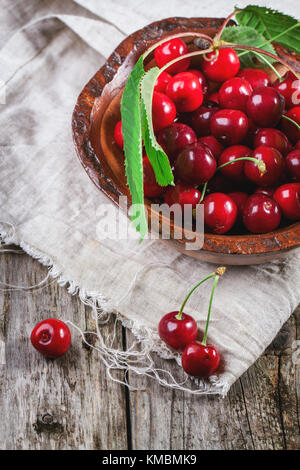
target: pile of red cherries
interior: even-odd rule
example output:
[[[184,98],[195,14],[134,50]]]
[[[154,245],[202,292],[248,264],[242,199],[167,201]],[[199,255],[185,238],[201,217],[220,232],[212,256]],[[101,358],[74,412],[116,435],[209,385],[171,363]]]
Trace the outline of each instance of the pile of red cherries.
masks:
[[[168,156],[174,173],[175,186],[166,188],[158,185],[148,157],[143,156],[144,182],[144,195],[150,198],[161,198],[170,206],[176,203],[181,205],[190,204],[194,207],[203,202],[206,231],[221,235],[229,231],[238,232],[266,233],[300,219],[300,131],[296,124],[300,125],[300,82],[290,71],[272,85],[266,72],[260,69],[250,68],[240,69],[240,60],[232,48],[221,48],[202,57],[201,70],[190,68],[190,58],[185,58],[175,63],[159,75],[154,88],[152,112],[154,129],[159,143]],[[168,40],[155,49],[155,61],[159,68],[176,58],[189,52],[187,46],[180,38]],[[122,125],[120,120],[116,125],[114,135],[116,143],[123,149]],[[261,171],[259,161],[265,162],[265,171]],[[205,182],[205,198],[201,197]]]

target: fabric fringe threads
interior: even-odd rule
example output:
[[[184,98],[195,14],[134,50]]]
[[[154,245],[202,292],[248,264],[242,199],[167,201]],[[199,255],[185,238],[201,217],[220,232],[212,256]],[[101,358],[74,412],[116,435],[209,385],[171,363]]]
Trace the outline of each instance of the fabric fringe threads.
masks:
[[[98,292],[89,292],[82,288],[74,281],[65,279],[59,267],[53,263],[51,258],[19,240],[15,226],[9,222],[0,221],[0,237],[1,243],[19,245],[22,250],[48,268],[48,275],[39,283],[32,286],[18,286],[0,282],[0,293],[19,290],[28,291],[44,288],[56,281],[62,287],[66,287],[68,292],[72,295],[78,295],[82,303],[92,309],[92,315],[95,325],[95,331],[83,331],[76,325],[69,320],[65,321],[81,335],[83,341],[89,348],[98,352],[100,358],[105,365],[109,378],[114,381],[127,386],[129,390],[139,390],[128,382],[131,373],[156,380],[162,386],[197,395],[212,394],[218,394],[225,397],[230,387],[228,383],[214,376],[208,380],[192,379],[180,369],[184,379],[180,382],[176,380],[173,374],[166,370],[155,367],[153,352],[166,360],[174,360],[181,366],[181,358],[179,354],[172,351],[160,340],[157,332],[125,318],[118,311],[118,305],[115,305]],[[125,351],[113,348],[118,322],[121,322],[122,326],[131,330],[135,339],[129,348]],[[114,330],[111,338],[105,344],[100,328],[109,321],[113,315],[115,319]],[[134,287],[140,274],[151,266],[147,266],[137,273],[124,297],[125,298]],[[3,248],[0,253],[22,253],[21,251]],[[123,378],[118,378],[113,375],[114,371],[124,371]],[[96,337],[96,343],[92,344],[86,338]],[[47,282],[51,277],[53,281]]]

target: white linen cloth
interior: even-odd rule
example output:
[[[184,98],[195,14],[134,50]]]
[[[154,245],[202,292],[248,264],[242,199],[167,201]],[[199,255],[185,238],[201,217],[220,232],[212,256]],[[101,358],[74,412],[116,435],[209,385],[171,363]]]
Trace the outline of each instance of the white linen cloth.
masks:
[[[106,197],[94,187],[76,157],[71,134],[71,115],[80,90],[124,37],[135,30],[157,19],[173,16],[227,16],[237,2],[225,0],[209,4],[192,0],[163,2],[152,0],[150,9],[148,1],[123,0],[81,0],[73,1],[3,0],[0,5],[1,20],[0,37],[1,122],[0,127],[1,183],[0,187],[1,231],[4,240],[20,244],[27,252],[52,268],[52,272],[62,284],[68,283],[70,292],[78,292],[85,302],[94,301],[106,312],[118,311],[127,325],[153,349],[168,357],[175,356],[164,348],[157,335],[157,325],[162,315],[178,308],[191,286],[214,269],[213,265],[201,262],[180,254],[158,241],[145,240],[140,246],[136,241],[98,240],[97,234],[101,221],[101,205],[107,203]],[[198,393],[226,393],[235,380],[259,357],[300,302],[300,257],[299,252],[281,261],[253,267],[230,267],[217,288],[209,333],[209,341],[218,347],[224,360],[223,371],[210,383],[198,382]],[[204,328],[210,289],[207,285],[195,292],[185,310],[199,321],[200,329]],[[299,17],[299,6],[293,0],[285,2],[283,11]],[[281,10],[281,2],[273,0],[261,3]],[[237,6],[244,6],[249,2],[239,1]],[[186,388],[196,388],[188,381]]]

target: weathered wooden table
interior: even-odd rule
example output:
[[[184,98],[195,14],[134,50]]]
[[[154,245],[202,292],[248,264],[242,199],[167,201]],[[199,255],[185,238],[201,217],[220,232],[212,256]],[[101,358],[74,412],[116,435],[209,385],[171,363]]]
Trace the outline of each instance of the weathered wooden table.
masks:
[[[72,297],[53,281],[47,288],[28,292],[16,291],[0,293],[0,339],[6,342],[6,365],[0,365],[0,449],[7,449],[170,449],[299,449],[300,383],[300,367],[293,364],[292,357],[294,341],[300,338],[300,309],[291,317],[274,342],[263,355],[232,388],[226,399],[218,397],[198,397],[163,388],[150,379],[141,379],[131,375],[127,378],[132,385],[137,385],[140,390],[130,392],[122,385],[110,380],[97,352],[86,349],[77,333],[73,332],[73,344],[66,356],[55,361],[46,360],[32,348],[29,340],[32,327],[39,321],[50,316],[60,315],[71,320],[83,329],[90,329],[91,313],[76,297]],[[42,281],[48,270],[22,252],[22,254],[1,254],[0,259],[0,281],[15,285],[32,285]],[[118,347],[124,347],[132,341],[131,334],[119,327],[117,333]],[[113,323],[104,326],[103,335],[112,334]]]

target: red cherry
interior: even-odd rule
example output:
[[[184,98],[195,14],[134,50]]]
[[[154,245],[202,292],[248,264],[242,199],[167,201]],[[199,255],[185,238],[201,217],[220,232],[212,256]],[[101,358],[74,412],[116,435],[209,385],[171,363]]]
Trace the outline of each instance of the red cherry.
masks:
[[[179,57],[188,53],[188,48],[186,44],[179,38],[175,38],[167,41],[161,45],[157,47],[154,52],[155,60],[159,68],[162,68],[166,64],[171,61]],[[181,60],[166,69],[169,73],[174,74],[185,71],[189,68],[190,62],[190,58],[185,59]]]
[[[228,196],[233,200],[237,207],[238,213],[238,215],[237,216],[239,221],[242,221],[242,218],[245,205],[249,197],[249,195],[244,192],[236,191],[234,192],[232,192],[228,193]]]
[[[155,176],[154,171],[150,162],[147,156],[143,156],[143,177],[144,195],[147,197],[157,197],[161,195],[165,191],[165,187],[160,186],[157,182]]]
[[[187,72],[182,72],[175,75],[169,82],[166,89],[166,93],[169,98],[175,103],[177,111],[182,112],[190,112],[195,110],[202,104],[203,100],[203,94],[201,86],[199,80],[193,73]]]
[[[196,135],[192,128],[185,124],[177,122],[161,130],[158,136],[158,142],[162,147],[168,156],[171,162],[174,162],[180,150],[181,150],[187,145],[195,143],[197,139]]]
[[[259,126],[264,127],[275,127],[278,123],[284,110],[284,99],[277,90],[271,87],[259,87],[254,90],[252,94],[248,99],[247,104],[247,113],[250,118]]]
[[[236,146],[231,146],[225,149],[221,155],[218,161],[218,165],[220,166],[228,162],[234,162],[221,169],[222,174],[226,177],[239,183],[245,183],[244,167],[245,161],[239,161],[235,162],[233,161],[238,158],[247,157],[251,156],[251,149],[245,146],[241,145],[234,145]]]
[[[253,90],[249,82],[243,79],[238,77],[234,77],[224,82],[219,91],[219,103],[222,108],[235,109],[240,110],[246,112],[247,101]]]
[[[122,123],[120,119],[116,125],[114,131],[114,139],[117,145],[122,149],[123,149],[124,145],[124,143],[122,131]]]
[[[180,319],[176,318],[179,312],[177,311],[173,311],[163,316],[159,323],[158,328],[158,332],[161,339],[169,346],[178,351],[182,351],[188,343],[195,340],[197,336],[197,324],[195,320],[190,316],[182,312],[182,318]]]
[[[219,234],[223,234],[227,232],[231,229],[235,222],[237,218],[237,207],[233,200],[227,195],[222,193],[213,193],[206,196],[203,201],[204,207],[204,217],[205,225],[214,233]]]
[[[217,138],[221,139],[225,144],[230,145],[237,144],[241,142],[246,136],[248,129],[248,120],[246,115],[242,112],[238,110],[222,109],[213,114],[211,118],[211,133]]]
[[[197,144],[192,144],[184,148],[179,154],[175,164],[175,172],[177,177],[188,184],[195,185],[203,184],[212,178],[216,170],[216,161],[208,148],[200,144],[196,143]]]
[[[160,74],[156,80],[154,86],[154,91],[159,92],[165,93],[168,82],[170,81],[172,77],[168,72],[164,71],[160,73]]]
[[[276,187],[259,187],[255,190],[255,194],[262,194],[269,197],[269,198],[273,198],[274,193],[276,189]]]
[[[280,178],[285,167],[285,163],[283,158],[280,152],[274,148],[264,146],[260,146],[255,149],[251,157],[261,160],[266,164],[266,171],[263,175],[258,167],[256,163],[252,161],[245,161],[244,168],[244,172],[248,179],[260,186],[271,186],[275,184]]]
[[[254,140],[254,148],[262,145],[265,146],[272,147],[276,149],[284,155],[289,151],[290,147],[290,143],[288,139],[284,133],[277,129],[269,128],[259,129],[255,135]]]
[[[277,202],[285,217],[293,221],[300,220],[300,183],[289,183],[281,186],[276,190],[273,197],[276,202]]]
[[[34,328],[31,334],[31,342],[34,347],[42,354],[46,357],[51,358],[56,358],[66,353],[70,346],[71,342],[71,334],[69,329],[67,325],[63,322],[59,320],[54,318],[50,318],[43,321],[37,324]]]
[[[244,224],[249,231],[255,233],[265,233],[270,232],[274,230],[279,226],[281,218],[281,213],[278,204],[272,199],[262,194],[255,194],[249,197],[244,207],[243,219]]]
[[[205,75],[211,80],[217,82],[222,82],[234,76],[238,73],[240,65],[240,61],[236,53],[233,49],[229,48],[224,48],[217,51],[212,52],[207,54],[205,59],[202,62],[202,69]]]
[[[192,73],[197,76],[198,79],[202,89],[203,95],[206,95],[208,91],[208,87],[207,80],[205,76],[201,71],[194,69],[189,69],[188,72]]]
[[[250,84],[253,90],[260,87],[266,87],[270,86],[270,81],[269,77],[266,72],[260,69],[249,68],[245,68],[245,69],[240,70],[237,76],[248,81]]]
[[[288,172],[292,179],[296,182],[300,182],[300,150],[296,149],[291,152],[287,155],[285,160],[286,162],[286,167]]]
[[[217,104],[219,104],[219,93],[217,92],[215,92],[211,94],[207,97],[207,102],[213,102]]]
[[[295,145],[295,149],[299,149],[300,151],[300,141],[299,139]]]
[[[217,349],[213,346],[209,344],[204,345],[197,341],[194,341],[187,345],[182,354],[182,366],[186,373],[189,375],[200,378],[207,378],[214,374],[217,370],[219,366],[220,362],[220,355]]]
[[[300,131],[295,124],[283,118],[282,121],[282,129],[283,131],[292,142],[295,143],[300,139]],[[299,125],[300,125],[300,105],[289,110],[285,115],[290,118],[294,121]]]
[[[208,147],[212,153],[216,160],[218,160],[220,156],[224,149],[224,146],[213,136],[205,136],[198,139],[198,143],[199,143]]]
[[[272,85],[285,99],[287,109],[289,109],[300,105],[300,81],[289,71],[285,76],[283,81],[278,80]]]
[[[219,107],[211,103],[207,103],[206,105],[201,106],[192,113],[190,117],[190,123],[192,127],[195,131],[199,137],[206,136],[210,135],[210,128],[211,118],[214,113],[218,111]]]
[[[167,190],[164,196],[164,201],[167,205],[171,206],[174,204],[179,204],[183,209],[185,204],[191,204],[194,209],[199,202],[201,197],[201,193],[198,189],[180,182],[179,182],[174,186],[170,186]]]
[[[175,120],[176,116],[176,108],[174,104],[169,97],[162,93],[158,92],[154,92],[153,95],[152,109],[153,127],[156,132],[170,125]]]

